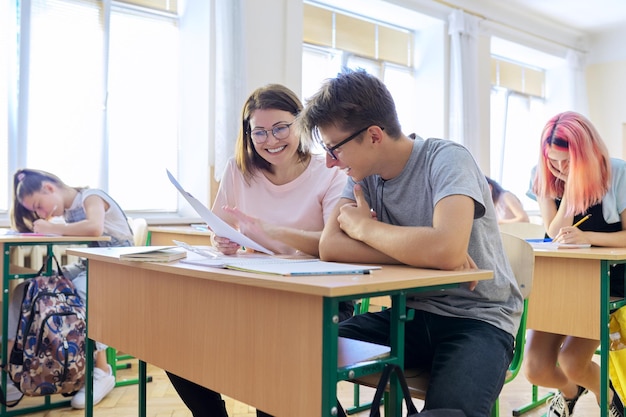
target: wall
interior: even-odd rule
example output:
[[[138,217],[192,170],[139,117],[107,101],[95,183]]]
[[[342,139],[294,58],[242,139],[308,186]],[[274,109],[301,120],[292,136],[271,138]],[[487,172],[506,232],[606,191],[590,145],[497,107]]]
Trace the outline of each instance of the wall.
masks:
[[[588,58],[588,65],[586,74],[590,111],[590,117],[608,146],[612,156],[626,159],[626,145],[623,138],[623,126],[626,121],[626,48],[623,41],[626,37],[626,28],[618,28],[601,36],[592,37],[592,44]]]
[[[243,0],[244,20],[245,57],[246,75],[245,83],[247,92],[251,92],[258,87],[268,83],[282,83],[299,94],[301,90],[302,34],[303,7],[302,2],[290,0]]]
[[[626,60],[622,61],[607,62],[590,65],[587,69],[587,81],[590,110],[590,118],[609,147],[611,156],[626,159],[626,148],[622,140],[622,127],[626,120]]]

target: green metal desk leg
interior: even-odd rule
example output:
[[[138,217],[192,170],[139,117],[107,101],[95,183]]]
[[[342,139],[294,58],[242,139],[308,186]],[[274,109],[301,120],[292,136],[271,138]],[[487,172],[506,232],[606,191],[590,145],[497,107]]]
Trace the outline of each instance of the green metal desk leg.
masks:
[[[323,302],[323,310],[322,347],[322,381],[328,381],[332,378],[337,382],[337,367],[338,349],[337,345],[339,316],[338,301],[332,298],[324,297]],[[332,384],[323,384],[322,389],[321,408],[323,417],[330,417],[338,415],[337,400],[337,383]]]
[[[346,409],[345,411],[347,415],[351,415],[367,410],[371,409],[371,403],[361,404],[360,401],[360,385],[354,383],[353,392],[353,406]],[[369,311],[370,299],[369,297],[360,299],[362,300],[355,307],[355,314],[361,314],[365,313]]]
[[[603,260],[601,263],[601,286],[600,315],[600,345],[601,349],[600,362],[601,366],[600,373],[600,416],[608,416],[609,400],[608,402],[609,394],[608,354],[609,340],[610,290],[610,280],[609,271],[610,265],[608,261]]]
[[[406,293],[402,292],[391,296],[392,302],[391,325],[390,331],[391,351],[391,355],[398,357],[398,365],[404,368],[404,356],[405,322],[413,319],[414,311],[406,309]],[[400,417],[402,414],[402,403],[403,395],[396,378],[395,374],[390,381],[390,389],[388,395],[385,399],[385,415]]]
[[[139,375],[139,417],[145,417],[147,409],[146,404],[147,399],[146,378],[147,369],[146,364],[144,361],[139,360],[139,371],[138,369]]]
[[[133,385],[139,383],[139,378],[135,378],[125,379],[120,380],[117,376],[117,370],[130,369],[132,366],[132,364],[127,362],[120,362],[122,361],[135,359],[133,356],[125,354],[118,354],[117,350],[113,348],[109,347],[106,350],[107,362],[111,367],[113,375],[116,381],[115,387],[119,387]],[[152,382],[153,379],[151,375],[146,377],[146,382]]]
[[[87,338],[87,343],[86,354],[87,364],[85,386],[85,394],[86,400],[85,413],[85,417],[93,417],[93,370],[95,365],[94,363],[95,341]]]

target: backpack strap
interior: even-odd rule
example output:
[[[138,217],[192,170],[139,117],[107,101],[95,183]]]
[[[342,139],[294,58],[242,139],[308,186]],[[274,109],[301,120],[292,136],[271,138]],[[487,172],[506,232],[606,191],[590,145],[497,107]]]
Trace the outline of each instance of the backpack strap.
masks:
[[[388,363],[384,368],[378,383],[371,405],[370,417],[380,417],[380,408],[383,396],[391,377],[391,375],[395,373],[402,391],[405,403],[406,403],[409,417],[419,414],[412,400],[403,370],[400,366]]]

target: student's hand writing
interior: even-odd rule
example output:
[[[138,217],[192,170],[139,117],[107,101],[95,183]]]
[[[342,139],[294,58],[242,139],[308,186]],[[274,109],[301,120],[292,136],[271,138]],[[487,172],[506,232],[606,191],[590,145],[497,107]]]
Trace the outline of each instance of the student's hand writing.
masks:
[[[455,269],[457,270],[478,269],[478,267],[469,254],[466,254],[466,259],[464,263],[464,264],[457,268]],[[473,281],[468,283],[469,285],[469,290],[472,291],[477,287],[478,281]]]
[[[216,236],[212,236],[212,242],[214,247],[224,255],[234,255],[240,249],[240,245],[234,242],[227,238],[223,237]]]
[[[58,226],[56,226],[52,223],[46,220],[42,219],[38,219],[33,222],[33,232],[35,233],[48,234],[55,234],[54,229]]]
[[[586,238],[586,233],[580,230],[579,228],[571,226],[560,228],[558,235],[553,239],[554,242],[568,244],[583,244],[592,243]]]
[[[363,240],[363,232],[367,226],[367,222],[375,220],[376,213],[373,213],[364,197],[362,189],[360,185],[356,184],[353,189],[356,200],[354,204],[346,204],[340,207],[340,212],[337,220],[341,229],[350,237],[357,240]]]

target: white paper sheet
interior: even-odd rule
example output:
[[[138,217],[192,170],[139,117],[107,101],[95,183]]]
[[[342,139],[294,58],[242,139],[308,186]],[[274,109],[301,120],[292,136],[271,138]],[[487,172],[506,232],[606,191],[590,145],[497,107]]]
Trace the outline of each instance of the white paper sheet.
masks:
[[[274,253],[254,241],[233,228],[221,219],[188,192],[184,190],[180,184],[167,169],[167,175],[172,183],[189,203],[203,220],[207,223],[208,227],[218,236],[225,237],[238,244],[244,247],[254,249],[254,250],[273,255]]]

